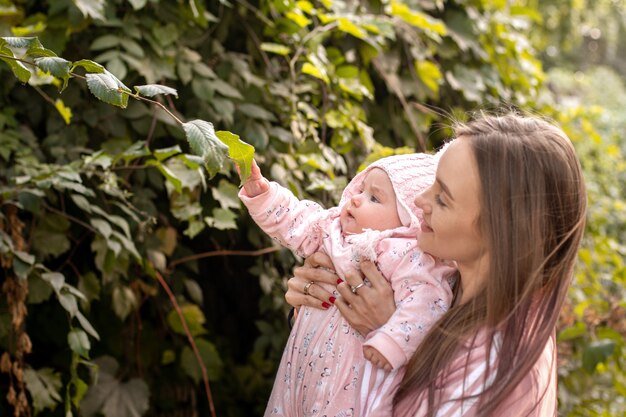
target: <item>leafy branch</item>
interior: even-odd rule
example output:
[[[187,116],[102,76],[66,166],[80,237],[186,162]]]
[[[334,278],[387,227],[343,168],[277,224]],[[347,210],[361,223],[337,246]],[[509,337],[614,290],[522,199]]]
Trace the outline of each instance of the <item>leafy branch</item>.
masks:
[[[185,123],[161,103],[150,98],[159,95],[171,95],[178,97],[177,90],[160,84],[153,84],[134,86],[134,92],[103,66],[91,60],[69,61],[58,56],[51,50],[44,48],[37,37],[0,37],[0,59],[8,64],[16,77],[23,83],[27,83],[32,75],[26,64],[54,77],[61,81],[60,93],[66,88],[70,78],[80,78],[85,80],[90,92],[101,101],[122,108],[127,108],[129,97],[147,102],[160,107],[182,127],[193,152],[200,156],[208,173],[212,177],[224,167],[226,160],[230,159],[240,167],[242,179],[245,180],[249,174],[255,149],[250,145],[240,140],[238,136],[230,132],[220,132],[216,133],[211,123],[203,120],[193,120]],[[68,123],[70,118],[60,98],[55,105],[64,118]],[[84,76],[75,72],[76,68],[81,68],[86,72]],[[23,51],[23,55],[19,56],[15,53]]]

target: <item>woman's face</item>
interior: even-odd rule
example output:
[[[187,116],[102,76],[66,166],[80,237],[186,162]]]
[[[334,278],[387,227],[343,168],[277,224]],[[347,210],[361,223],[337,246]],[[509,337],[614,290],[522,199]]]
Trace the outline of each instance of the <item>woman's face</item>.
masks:
[[[424,220],[421,232],[418,236],[418,243],[422,250],[442,259],[456,261],[462,276],[463,288],[463,299],[473,294],[472,288],[476,289],[487,261],[485,246],[479,230],[478,221],[481,209],[479,197],[480,193],[480,184],[477,165],[469,140],[461,137],[451,143],[440,158],[435,183],[416,198],[415,204],[423,210]]]

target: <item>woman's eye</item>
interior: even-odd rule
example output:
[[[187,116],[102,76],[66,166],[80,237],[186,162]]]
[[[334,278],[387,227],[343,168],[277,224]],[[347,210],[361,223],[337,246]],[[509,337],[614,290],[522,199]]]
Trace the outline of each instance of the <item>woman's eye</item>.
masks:
[[[440,206],[445,207],[445,205],[441,199],[440,194],[435,194],[434,199],[436,204]]]

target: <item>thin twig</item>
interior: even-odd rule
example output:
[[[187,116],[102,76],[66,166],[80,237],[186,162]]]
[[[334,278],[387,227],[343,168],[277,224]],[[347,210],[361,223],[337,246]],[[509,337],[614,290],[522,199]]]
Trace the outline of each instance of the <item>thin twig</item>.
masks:
[[[159,282],[168,295],[181,321],[181,323],[200,367],[207,397],[212,417],[216,417],[216,414],[211,392],[209,382],[207,371],[196,344],[190,331],[181,309],[173,293],[161,274],[155,270],[156,275]]]
[[[334,21],[326,25],[317,27],[307,34],[302,40],[298,48],[289,63],[290,68],[292,71],[292,75],[295,80],[295,64],[302,53],[305,46],[310,40],[319,34],[332,29],[338,26],[338,22]]]
[[[249,10],[254,13],[256,17],[260,20],[266,25],[273,28],[275,27],[275,23],[271,20],[266,17],[261,11],[247,2],[242,0],[236,0],[237,4],[238,3]]]
[[[46,204],[43,204],[43,207],[50,211],[65,217],[70,220],[82,226],[96,234],[100,233],[94,228],[90,225],[73,216],[66,213]]]
[[[252,251],[228,250],[222,250],[206,252],[185,257],[172,261],[168,267],[168,271],[172,271],[176,265],[183,263],[188,262],[195,260],[209,257],[222,256],[257,256],[278,251],[281,247],[274,246]]]

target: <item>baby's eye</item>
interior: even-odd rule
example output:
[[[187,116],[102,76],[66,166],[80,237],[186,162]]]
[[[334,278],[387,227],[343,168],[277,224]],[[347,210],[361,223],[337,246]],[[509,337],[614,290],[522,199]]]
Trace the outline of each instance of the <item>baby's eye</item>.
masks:
[[[375,203],[379,203],[379,201],[376,196],[372,195],[370,198],[370,201]]]
[[[442,207],[446,207],[446,206],[441,199],[440,194],[435,194],[434,199],[436,204]]]

